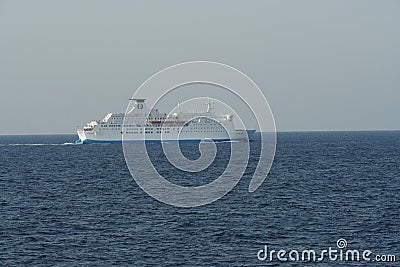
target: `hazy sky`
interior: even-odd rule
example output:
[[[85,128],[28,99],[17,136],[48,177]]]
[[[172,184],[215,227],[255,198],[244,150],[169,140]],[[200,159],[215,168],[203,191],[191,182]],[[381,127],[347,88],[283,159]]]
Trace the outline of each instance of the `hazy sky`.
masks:
[[[261,87],[272,108],[278,131],[314,130],[400,129],[400,1],[377,0],[373,1],[194,1],[42,1],[0,1],[0,134],[57,133],[74,133],[77,125],[81,125],[92,119],[100,119],[105,113],[124,111],[134,90],[151,75],[168,66],[187,61],[206,60],[225,63],[243,71]]]

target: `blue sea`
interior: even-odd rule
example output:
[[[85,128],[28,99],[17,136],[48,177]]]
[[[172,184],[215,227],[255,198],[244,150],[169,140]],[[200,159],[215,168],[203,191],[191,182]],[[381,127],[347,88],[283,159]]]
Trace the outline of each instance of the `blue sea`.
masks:
[[[400,266],[400,131],[382,131],[377,132],[308,132],[278,133],[276,157],[267,179],[255,193],[249,193],[248,188],[258,157],[260,141],[258,136],[251,144],[252,151],[249,164],[244,176],[233,190],[221,199],[208,205],[194,208],[179,208],[162,203],[147,195],[135,182],[128,170],[120,144],[100,144],[74,145],[75,135],[17,136],[0,136],[0,266],[259,266]],[[346,239],[348,249],[372,252],[370,262],[323,259],[319,262],[293,261],[281,262],[277,258],[261,260],[256,255],[267,246],[269,250],[311,250],[338,249],[338,239]],[[185,185],[207,184],[227,166],[226,156],[230,143],[217,144],[218,151],[216,161],[202,174],[176,172],[159,153],[159,144],[152,144],[147,147],[154,155],[152,159],[158,170],[175,183]],[[199,157],[198,143],[181,143],[181,149],[188,158]],[[396,255],[396,262],[376,262],[375,255]]]

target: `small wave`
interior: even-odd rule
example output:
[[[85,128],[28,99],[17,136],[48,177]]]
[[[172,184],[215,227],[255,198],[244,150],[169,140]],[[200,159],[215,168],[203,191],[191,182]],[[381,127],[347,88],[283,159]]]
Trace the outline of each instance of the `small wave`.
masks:
[[[237,143],[242,141],[239,140],[229,140],[225,141],[220,141],[220,143]]]

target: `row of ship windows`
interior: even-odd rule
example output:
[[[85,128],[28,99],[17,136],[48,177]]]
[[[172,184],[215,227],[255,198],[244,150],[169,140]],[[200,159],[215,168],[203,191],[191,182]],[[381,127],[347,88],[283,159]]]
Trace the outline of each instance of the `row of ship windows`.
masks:
[[[143,134],[143,132],[133,131],[126,131],[127,134]],[[147,134],[153,133],[153,131],[145,131],[146,135]],[[162,132],[160,131],[156,131],[156,133],[160,134]],[[170,131],[164,131],[164,133],[170,133]]]
[[[126,131],[126,134],[143,134],[143,132],[133,131]],[[187,132],[194,133],[199,133],[203,132],[204,134],[204,131],[189,131]],[[145,134],[152,134],[155,132],[151,131],[145,131]],[[159,134],[162,132],[160,131],[156,131],[157,134]],[[170,131],[164,131],[164,133],[170,133]],[[221,132],[223,131],[219,131],[217,132]],[[178,133],[180,132],[178,131],[177,131]]]
[[[201,130],[195,129],[193,130],[185,130],[185,132],[197,132],[195,133],[202,132],[226,132],[222,129],[218,129],[214,130],[209,129],[207,130]],[[152,133],[155,131],[148,129],[144,131],[146,132],[144,133]],[[139,133],[139,131],[126,131],[126,133]],[[163,129],[163,132],[166,133],[170,133],[170,130],[166,129]],[[159,129],[157,129],[156,133],[161,133],[161,130]],[[121,130],[119,129],[110,129],[113,130]],[[179,132],[179,131],[180,130],[176,131]],[[173,130],[175,130],[174,128]],[[141,131],[140,133],[142,133]]]
[[[165,127],[162,128],[160,127],[157,128],[145,128],[145,130],[149,131],[153,131],[154,129],[159,130],[163,129],[164,131],[167,130],[176,130],[180,128],[173,128],[167,127],[169,128]],[[131,126],[133,127],[127,127],[128,129],[131,128],[129,129],[136,128],[141,130],[144,128],[142,127],[135,127]],[[110,124],[110,126],[111,128],[120,128],[120,125],[111,126]],[[102,127],[106,127],[108,126],[104,126]],[[118,129],[114,129],[116,130]]]
[[[193,129],[201,129],[205,130],[216,129],[221,128],[219,127],[190,127]],[[119,128],[122,126],[120,125],[109,125],[109,127],[114,128]],[[176,128],[163,127],[163,129],[170,130],[170,129],[175,130]],[[128,124],[128,128],[134,128],[134,126],[129,126]],[[151,130],[154,128],[146,128],[146,130]],[[101,127],[107,127],[107,125],[101,125]],[[156,130],[160,130],[161,128],[159,127],[157,128],[156,129]],[[136,127],[139,128],[143,128],[141,127]]]

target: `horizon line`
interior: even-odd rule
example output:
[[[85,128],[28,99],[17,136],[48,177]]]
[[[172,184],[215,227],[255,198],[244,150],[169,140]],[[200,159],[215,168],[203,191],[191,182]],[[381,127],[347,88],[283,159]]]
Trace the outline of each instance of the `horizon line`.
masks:
[[[355,129],[357,130],[351,129],[353,130],[290,130],[276,131],[276,133],[293,133],[322,132],[383,132],[396,131],[400,131],[400,129]],[[0,136],[24,136],[43,135],[78,135],[75,133],[4,133],[0,133]],[[270,133],[272,132],[267,132],[265,131],[261,133]],[[255,132],[260,133],[260,130]]]

